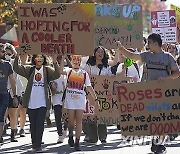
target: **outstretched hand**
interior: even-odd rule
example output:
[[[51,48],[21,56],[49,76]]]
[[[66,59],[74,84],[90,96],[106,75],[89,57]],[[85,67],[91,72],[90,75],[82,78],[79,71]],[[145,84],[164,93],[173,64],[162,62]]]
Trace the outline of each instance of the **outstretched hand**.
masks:
[[[57,54],[53,54],[52,57],[53,63],[56,63],[57,59]]]
[[[124,47],[120,41],[116,41],[115,43],[115,47],[120,50],[124,49]]]

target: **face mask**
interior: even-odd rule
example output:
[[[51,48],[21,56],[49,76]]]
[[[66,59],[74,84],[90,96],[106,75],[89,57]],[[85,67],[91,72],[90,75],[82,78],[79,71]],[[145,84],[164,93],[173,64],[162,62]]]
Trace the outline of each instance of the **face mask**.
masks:
[[[5,55],[5,60],[10,61],[11,60],[11,56],[7,55]]]

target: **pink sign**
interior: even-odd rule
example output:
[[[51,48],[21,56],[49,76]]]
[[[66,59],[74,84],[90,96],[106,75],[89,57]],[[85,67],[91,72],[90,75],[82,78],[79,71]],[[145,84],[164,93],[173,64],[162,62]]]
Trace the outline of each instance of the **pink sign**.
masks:
[[[167,10],[163,11],[155,11],[151,12],[151,21],[152,33],[157,33],[161,35],[163,42],[166,42],[171,43],[176,42],[176,37],[177,39],[176,33],[177,29],[176,18],[176,14],[174,10]]]

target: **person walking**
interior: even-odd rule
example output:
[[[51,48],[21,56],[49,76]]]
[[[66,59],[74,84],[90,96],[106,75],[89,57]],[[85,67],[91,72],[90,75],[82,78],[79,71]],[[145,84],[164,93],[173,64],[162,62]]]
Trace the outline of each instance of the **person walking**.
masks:
[[[7,87],[8,83],[8,78],[11,86],[13,97],[12,96],[13,105],[16,106],[18,105],[18,103],[16,87],[15,79],[14,79],[12,67],[10,63],[6,61],[3,60],[7,59],[4,57],[8,54],[6,54],[5,46],[4,44],[0,44],[0,142],[3,143],[3,138],[2,138],[4,123],[4,116],[9,103],[9,95]]]
[[[47,109],[50,109],[51,104],[50,103],[50,89],[48,85],[50,81],[60,78],[59,67],[56,61],[57,57],[56,55],[53,55],[53,61],[54,69],[45,65],[47,64],[46,58],[44,55],[40,55],[34,54],[32,58],[32,65],[22,65],[18,63],[19,59],[19,52],[18,52],[15,58],[14,65],[13,67],[15,72],[29,80],[28,81],[27,86],[24,94],[22,100],[23,107],[29,108],[27,110],[30,122],[30,128],[32,144],[32,147],[35,152],[40,152],[43,150],[41,147],[43,133],[44,129],[44,125],[45,117]]]
[[[65,72],[62,71],[63,70],[62,65],[63,67],[64,58],[62,59],[61,70],[61,72],[65,73],[67,76],[67,84],[65,89],[65,93],[64,108],[66,108],[68,112],[68,120],[69,138],[68,142],[70,146],[71,147],[75,146],[74,147],[75,151],[81,151],[79,142],[82,130],[82,124],[83,112],[85,111],[86,99],[86,93],[84,88],[91,94],[94,99],[96,103],[96,107],[98,107],[97,97],[91,85],[90,79],[88,73],[80,68],[81,60],[82,60],[82,56],[78,55],[73,55],[72,54],[71,59],[72,68],[68,70]],[[75,142],[74,144],[73,133],[74,126],[76,123],[76,136]]]
[[[136,61],[139,60],[143,62],[146,68],[145,78],[144,76],[145,81],[156,80],[157,80],[161,83],[166,79],[173,79],[178,78],[179,74],[179,70],[176,62],[173,56],[169,53],[162,50],[162,40],[160,35],[158,34],[153,33],[148,36],[148,44],[147,44],[149,51],[144,52],[137,54],[131,52],[124,47],[121,43],[122,42],[116,42],[117,48],[119,51],[121,53],[127,57],[128,57]],[[165,136],[159,136],[159,138],[154,140],[153,140],[152,144],[151,151],[156,153],[158,154],[167,152],[166,151],[166,147],[164,146]],[[156,141],[158,141],[158,143],[153,143]]]

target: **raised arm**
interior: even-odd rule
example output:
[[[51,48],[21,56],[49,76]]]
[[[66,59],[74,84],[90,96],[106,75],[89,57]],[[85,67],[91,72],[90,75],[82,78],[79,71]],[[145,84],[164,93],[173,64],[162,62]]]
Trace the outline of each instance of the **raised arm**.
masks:
[[[18,74],[26,78],[27,80],[29,78],[29,74],[28,73],[30,69],[31,66],[26,65],[28,66],[26,66],[19,64],[19,55],[16,55],[13,66],[13,70]]]
[[[139,61],[137,60],[141,61],[141,57],[140,54],[136,54],[132,52],[131,52],[124,47],[121,43],[122,42],[117,41],[115,44],[115,46],[118,48],[116,49],[120,51],[119,52],[123,54],[125,56],[134,60],[135,61]]]
[[[52,57],[54,68],[55,69],[53,69],[49,67],[48,68],[48,75],[49,81],[52,81],[59,78],[61,73],[60,74],[60,70],[59,72],[60,68],[57,62],[57,55],[53,55]]]
[[[66,75],[66,72],[64,70],[64,61],[67,56],[65,55],[63,55],[61,60],[60,69],[60,74],[65,75]]]

